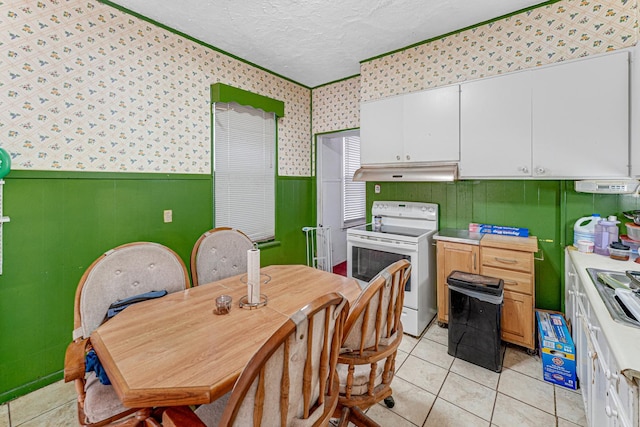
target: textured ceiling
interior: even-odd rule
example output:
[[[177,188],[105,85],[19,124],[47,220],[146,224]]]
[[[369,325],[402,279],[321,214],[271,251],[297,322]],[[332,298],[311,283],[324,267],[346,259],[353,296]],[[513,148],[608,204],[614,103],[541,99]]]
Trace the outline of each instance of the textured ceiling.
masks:
[[[264,1],[243,0],[116,0],[111,2],[172,28],[233,55],[307,86],[312,87],[358,74],[360,61],[541,3],[541,0],[273,0]]]

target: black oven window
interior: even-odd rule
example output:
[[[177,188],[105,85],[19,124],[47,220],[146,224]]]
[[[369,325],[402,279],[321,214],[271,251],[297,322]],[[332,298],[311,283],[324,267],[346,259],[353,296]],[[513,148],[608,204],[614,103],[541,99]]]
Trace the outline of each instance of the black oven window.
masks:
[[[365,282],[368,282],[385,268],[397,261],[404,259],[411,261],[410,256],[406,255],[359,247],[352,247],[352,277]],[[410,277],[405,286],[405,292],[411,292],[411,279]]]

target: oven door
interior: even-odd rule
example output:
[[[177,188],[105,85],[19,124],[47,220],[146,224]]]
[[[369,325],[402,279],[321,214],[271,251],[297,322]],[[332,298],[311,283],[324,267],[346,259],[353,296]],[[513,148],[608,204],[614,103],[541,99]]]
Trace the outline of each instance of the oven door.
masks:
[[[416,309],[418,308],[418,293],[414,284],[419,283],[417,263],[418,255],[418,245],[390,240],[369,238],[365,236],[352,236],[347,237],[347,275],[357,280],[363,288],[379,273],[385,268],[398,260],[407,259],[412,265],[412,271],[410,277],[405,286],[404,306]]]

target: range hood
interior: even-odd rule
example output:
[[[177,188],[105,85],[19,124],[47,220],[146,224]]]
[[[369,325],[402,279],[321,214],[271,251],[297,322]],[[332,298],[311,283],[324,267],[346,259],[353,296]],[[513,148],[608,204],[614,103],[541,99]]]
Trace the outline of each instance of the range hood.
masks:
[[[428,182],[456,181],[457,177],[457,164],[420,164],[363,166],[355,172],[353,181],[383,181]]]

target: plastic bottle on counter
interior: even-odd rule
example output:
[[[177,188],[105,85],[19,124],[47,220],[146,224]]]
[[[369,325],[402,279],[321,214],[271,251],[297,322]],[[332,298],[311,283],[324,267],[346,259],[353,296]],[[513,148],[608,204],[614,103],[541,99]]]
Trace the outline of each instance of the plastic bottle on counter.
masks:
[[[594,248],[594,252],[601,255],[609,255],[609,246],[613,243],[618,241],[618,229],[617,225],[619,222],[615,216],[610,216],[606,219],[600,220],[595,227]]]
[[[601,219],[600,215],[595,213],[590,216],[578,219],[574,225],[574,246],[578,247],[578,240],[584,240],[590,242],[595,242],[595,227],[598,221],[602,220]]]

